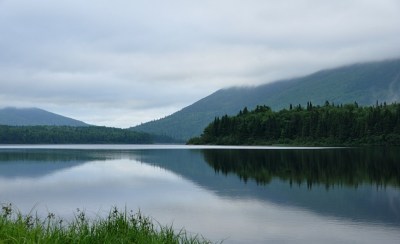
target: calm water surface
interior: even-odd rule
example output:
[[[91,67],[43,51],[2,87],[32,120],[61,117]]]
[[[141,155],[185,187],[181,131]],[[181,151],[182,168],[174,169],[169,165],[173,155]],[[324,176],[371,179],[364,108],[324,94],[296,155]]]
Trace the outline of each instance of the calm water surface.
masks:
[[[85,145],[52,146],[0,146],[0,203],[13,203],[22,213],[37,212],[44,215],[49,211],[68,219],[74,216],[76,208],[84,209],[91,217],[107,215],[112,206],[142,211],[146,215],[152,216],[163,225],[173,224],[178,230],[182,227],[192,233],[199,233],[212,240],[227,243],[400,243],[400,148],[336,148],[224,147],[153,146]]]

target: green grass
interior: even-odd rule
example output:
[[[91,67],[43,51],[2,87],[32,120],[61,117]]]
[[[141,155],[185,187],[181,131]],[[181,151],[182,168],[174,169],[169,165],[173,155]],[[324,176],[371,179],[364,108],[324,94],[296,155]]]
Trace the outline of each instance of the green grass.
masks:
[[[59,218],[52,213],[48,213],[47,218],[42,218],[30,214],[24,215],[19,212],[14,210],[11,204],[2,205],[0,220],[0,243],[147,243],[212,243],[198,235],[194,236],[188,235],[184,229],[177,232],[170,226],[163,226],[156,224],[148,217],[143,216],[140,212],[136,213],[126,211],[121,211],[115,207],[110,211],[107,217],[103,218],[89,219],[84,212],[78,209],[74,219],[69,222]]]

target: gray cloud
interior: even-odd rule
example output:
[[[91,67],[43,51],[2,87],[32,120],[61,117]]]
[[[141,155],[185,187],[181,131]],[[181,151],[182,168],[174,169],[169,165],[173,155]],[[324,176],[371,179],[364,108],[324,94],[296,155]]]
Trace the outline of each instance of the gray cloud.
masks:
[[[0,106],[36,106],[92,123],[111,126],[126,127],[153,119],[159,118],[190,104],[220,88],[237,85],[255,85],[279,79],[302,75],[322,69],[351,63],[397,57],[400,53],[400,2],[396,0],[343,0],[333,1],[299,0],[294,1],[260,0],[241,1],[237,0],[201,1],[163,0],[131,1],[126,0],[100,1],[5,0],[0,2]]]

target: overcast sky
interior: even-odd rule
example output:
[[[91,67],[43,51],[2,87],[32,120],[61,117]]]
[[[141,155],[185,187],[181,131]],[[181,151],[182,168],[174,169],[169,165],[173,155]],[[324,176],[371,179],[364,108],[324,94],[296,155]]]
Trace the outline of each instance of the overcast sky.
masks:
[[[325,68],[330,68],[351,63],[400,57],[400,0],[394,0],[237,0],[84,0],[0,0],[0,106],[38,107],[93,124],[125,128],[170,114],[200,99],[221,88],[240,85],[255,85],[306,74]]]

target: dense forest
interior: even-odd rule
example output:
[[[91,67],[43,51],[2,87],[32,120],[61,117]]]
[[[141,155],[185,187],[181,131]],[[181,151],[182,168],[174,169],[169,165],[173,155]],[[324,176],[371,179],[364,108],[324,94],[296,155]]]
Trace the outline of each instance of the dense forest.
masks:
[[[294,106],[290,105],[289,109],[284,109],[277,112],[273,111],[267,106],[258,106],[252,111],[248,111],[246,107],[235,116],[228,116],[216,117],[213,122],[208,125],[201,136],[190,139],[187,144],[209,144],[232,145],[259,145],[282,144],[313,145],[400,145],[400,104],[378,104],[378,101],[375,106],[359,106],[356,102],[352,104],[339,105],[331,104],[327,101],[323,106],[314,106],[310,101],[305,108],[300,105]]]
[[[154,139],[150,134],[123,129],[105,127],[91,126],[82,127],[60,126],[10,126],[0,125],[0,144],[105,144],[109,143],[126,144],[152,143]]]

